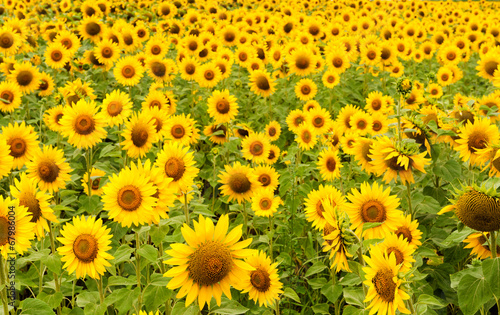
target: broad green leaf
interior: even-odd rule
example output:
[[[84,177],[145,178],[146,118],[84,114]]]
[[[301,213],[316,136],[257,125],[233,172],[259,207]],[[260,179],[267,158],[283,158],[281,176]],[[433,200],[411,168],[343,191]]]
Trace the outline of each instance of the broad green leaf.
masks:
[[[148,286],[143,294],[143,301],[148,311],[154,311],[159,308],[159,306],[164,304],[168,300],[169,300],[172,295],[173,291],[163,286]]]
[[[363,232],[371,228],[374,228],[379,226],[384,222],[371,222],[369,223],[364,223],[363,226],[362,230]]]
[[[333,285],[330,281],[321,289],[321,293],[326,296],[330,303],[336,303],[341,294],[342,294],[343,288],[341,285],[337,284]]]
[[[460,281],[458,289],[458,302],[461,309],[464,315],[473,315],[485,304],[492,298],[492,293],[489,287],[484,278],[476,278],[469,274],[465,274]]]
[[[436,297],[425,294],[421,294],[418,298],[418,304],[425,304],[430,306],[428,307],[439,309],[447,306],[449,304],[445,302],[444,302],[437,298]]]
[[[299,303],[300,303],[300,299],[296,292],[292,289],[288,287],[284,289],[283,296],[287,297]]]
[[[140,294],[140,289],[136,287],[132,292],[130,289],[125,288],[114,291],[105,298],[104,303],[106,305],[113,305],[119,312],[119,314],[124,314],[130,310],[132,306],[137,300]]]
[[[158,261],[158,250],[153,246],[148,244],[144,244],[138,249],[137,253],[142,257],[148,260],[149,262],[154,263]]]
[[[322,304],[317,304],[313,305],[312,309],[315,314],[330,314],[329,309],[329,304],[324,303]]]
[[[84,314],[87,315],[104,315],[107,309],[107,306],[104,304],[99,304],[90,303],[92,304],[87,304],[84,309]]]
[[[99,293],[94,291],[92,292],[90,292],[86,291],[79,294],[76,298],[76,304],[80,307],[84,307],[88,304],[90,303],[97,304],[97,303],[99,300]]]
[[[150,277],[150,284],[154,286],[165,286],[168,284],[169,280],[168,278],[163,277],[163,275],[159,273],[152,273]]]
[[[361,287],[348,287],[344,288],[344,297],[347,304],[355,305],[363,308],[365,307],[364,302],[363,302],[365,298],[363,288]]]
[[[353,273],[349,273],[345,275],[339,282],[342,286],[355,286],[361,284],[362,281],[359,275]]]
[[[192,304],[186,308],[185,305],[184,301],[178,301],[174,306],[171,311],[171,315],[197,315],[199,312],[199,308],[196,304]]]
[[[328,268],[325,266],[323,262],[319,261],[317,261],[306,271],[305,276],[306,277],[316,274]]]
[[[111,261],[116,264],[123,262],[126,262],[130,261],[130,255],[135,251],[129,245],[125,244],[119,247],[114,254],[113,253],[114,259]]]
[[[496,257],[498,258],[484,260],[482,263],[482,268],[485,280],[491,291],[497,298],[500,298],[500,258]]]
[[[32,315],[35,314],[47,314],[47,315],[51,314],[55,314],[51,307],[45,302],[38,299],[28,298],[22,301],[22,308],[21,306],[22,311],[20,314]]]
[[[133,285],[137,284],[137,278],[135,275],[127,278],[119,276],[112,276],[108,278],[108,286],[114,286],[123,285],[127,286],[129,285]]]
[[[57,254],[51,254],[47,256],[41,258],[41,261],[46,265],[49,270],[57,274],[60,274],[61,272],[61,257]]]
[[[307,282],[311,287],[314,291],[315,290],[322,288],[327,282],[327,279],[325,278],[311,278],[313,279],[308,279]]]
[[[216,307],[212,308],[210,313],[215,314],[233,315],[234,314],[242,314],[246,313],[249,309],[243,306],[236,301],[232,300],[224,299],[222,302],[220,307]]]
[[[466,237],[472,233],[474,233],[472,229],[466,227],[461,231],[455,230],[457,231],[452,232],[445,240],[441,242],[437,242],[435,241],[440,247],[445,248],[449,248],[457,245],[461,243]]]
[[[349,305],[345,307],[342,312],[343,315],[362,315],[369,314],[369,310],[360,309],[355,307],[351,305]]]

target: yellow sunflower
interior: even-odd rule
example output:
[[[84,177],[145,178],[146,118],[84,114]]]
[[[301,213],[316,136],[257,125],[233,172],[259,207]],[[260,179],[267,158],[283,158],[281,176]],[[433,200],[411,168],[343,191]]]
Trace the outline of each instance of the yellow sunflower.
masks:
[[[272,167],[268,165],[261,165],[261,166],[254,167],[253,172],[257,177],[258,182],[259,182],[263,189],[270,188],[273,192],[278,187],[279,183],[279,175],[277,171]]]
[[[297,83],[295,87],[295,93],[297,97],[301,100],[306,101],[310,100],[314,98],[317,92],[317,87],[315,83],[310,79],[304,78],[306,79],[302,79],[298,82]]]
[[[182,143],[180,144],[184,145],[189,145],[194,132],[194,127],[195,121],[191,118],[189,113],[188,115],[180,114],[181,115],[170,116],[165,127],[166,131],[166,138],[176,142]]]
[[[318,138],[315,129],[311,124],[307,123],[302,123],[298,128],[295,139],[299,146],[301,150],[309,150],[313,148],[317,143],[318,142]]]
[[[158,90],[150,89],[149,93],[147,95],[141,105],[143,110],[147,109],[156,108],[167,111],[166,110],[166,105],[168,101],[164,93],[160,90]]]
[[[228,140],[227,133],[227,129],[225,125],[219,124],[215,124],[213,125],[208,125],[204,128],[204,132],[203,133],[208,137],[210,137],[209,140],[214,143],[218,144],[222,144],[227,142]]]
[[[172,182],[168,185],[178,191],[184,191],[182,192],[190,191],[196,177],[199,171],[195,166],[194,156],[193,152],[189,152],[189,147],[185,147],[180,143],[173,141],[169,141],[164,144],[163,149],[158,155],[155,164],[162,171],[162,175],[165,177],[172,178]]]
[[[410,246],[417,247],[421,245],[420,239],[422,238],[422,232],[418,228],[418,224],[419,226],[418,220],[411,220],[411,215],[407,215],[400,218],[396,225],[396,229],[394,232],[398,237],[402,237]]]
[[[224,170],[219,175],[219,182],[223,184],[220,188],[223,195],[229,197],[228,202],[236,199],[239,204],[250,200],[253,195],[255,190],[261,186],[256,175],[254,174],[252,169],[248,166],[239,164],[241,162],[235,162],[232,166],[226,165]]]
[[[102,192],[101,180],[102,182],[106,174],[105,172],[101,170],[96,168],[92,168],[90,172],[91,188],[91,195],[94,195],[101,196]],[[81,180],[84,192],[88,195],[88,185],[89,173],[88,171],[83,175],[82,180]]]
[[[322,179],[326,181],[332,181],[336,178],[340,178],[340,170],[343,166],[338,156],[338,151],[331,148],[327,148],[322,151],[319,155],[317,165],[319,169]]]
[[[247,271],[243,279],[241,279],[241,285],[242,293],[248,293],[250,298],[256,303],[258,302],[259,306],[272,306],[275,302],[279,300],[279,294],[283,292],[282,289],[283,285],[280,281],[277,269],[278,263],[272,263],[270,258],[263,252],[259,251],[250,256],[245,258],[245,262],[256,270]]]
[[[324,86],[330,89],[332,89],[340,83],[340,76],[336,71],[330,70],[326,70],[328,71],[325,71],[322,77],[322,81]]]
[[[279,196],[274,196],[274,189],[271,187],[267,188],[260,189],[255,192],[252,198],[251,207],[257,217],[258,216],[269,217],[274,215],[277,210],[279,205],[284,204]]]
[[[305,76],[311,74],[315,69],[318,56],[314,55],[312,51],[306,47],[301,47],[294,50],[289,57],[287,55],[287,60],[290,67],[290,71],[295,74],[299,76]]]
[[[358,137],[353,147],[353,151],[355,160],[357,161],[358,165],[361,165],[362,169],[369,174],[373,172],[373,167],[371,163],[372,159],[369,156],[374,140],[370,138]]]
[[[195,79],[201,87],[211,88],[215,87],[222,78],[222,74],[219,68],[213,63],[207,63],[205,64],[204,64],[199,67],[199,71],[196,76]]]
[[[31,160],[32,161],[26,162],[28,177],[30,178],[34,178],[37,183],[40,190],[44,192],[48,191],[50,193],[59,191],[59,189],[64,189],[71,176],[69,174],[72,170],[67,162],[65,162],[63,150],[44,145],[43,148],[35,151]]]
[[[190,81],[195,79],[198,73],[200,67],[200,63],[199,62],[196,58],[191,56],[186,56],[188,57],[183,58],[178,67],[179,67],[180,74],[183,79]]]
[[[34,232],[36,224],[32,221],[32,215],[25,206],[21,206],[18,199],[13,200],[9,197],[4,198],[3,195],[0,195],[0,230],[2,231],[0,239],[0,253],[3,257],[3,259],[7,259],[8,254],[12,254],[16,252],[21,255],[28,251],[31,246],[31,241],[35,236]],[[13,222],[16,229],[13,231],[9,228]],[[12,240],[15,245],[11,246]]]
[[[271,143],[268,156],[266,159],[265,163],[271,165],[275,163],[276,163],[280,155],[280,151],[279,147]]]
[[[137,170],[133,170],[126,168],[120,171],[118,175],[113,174],[109,177],[109,181],[103,188],[103,193],[101,198],[104,204],[103,209],[108,212],[109,218],[119,223],[125,227],[129,227],[133,224],[138,226],[152,222],[154,211],[153,209],[156,205],[157,199],[155,195],[157,191],[150,179],[145,173]]]
[[[61,128],[60,120],[63,116],[64,108],[61,104],[57,106],[49,109],[45,111],[44,116],[44,121],[46,126],[51,130],[58,132],[62,129]]]
[[[94,147],[98,143],[99,143],[105,138],[107,134],[104,128],[106,124],[104,115],[98,111],[97,104],[93,101],[88,102],[82,99],[78,101],[75,105],[66,107],[63,112],[63,116],[60,120],[61,127],[60,131],[64,136],[68,137],[68,142],[78,148],[82,148],[86,149]]]
[[[399,219],[402,214],[401,210],[397,210],[399,203],[399,198],[390,194],[390,188],[383,190],[383,186],[376,183],[371,186],[366,182],[361,184],[360,190],[353,188],[346,198],[351,202],[345,205],[345,211],[349,216],[351,224],[351,229],[355,230],[356,234],[368,239],[379,238],[384,238],[390,233],[395,231]],[[381,225],[371,228],[365,230],[361,236],[364,223],[374,223],[379,221]]]
[[[471,255],[476,255],[479,260],[487,259],[492,257],[491,249],[488,240],[490,240],[490,233],[486,232],[487,233],[473,233],[466,238],[463,242],[467,244],[464,248],[472,248]],[[497,257],[500,257],[500,248],[497,244]]]
[[[255,70],[250,75],[251,89],[254,93],[263,97],[268,97],[274,93],[276,84],[274,80],[271,79],[270,75],[266,72],[262,70]]]
[[[236,103],[237,99],[232,95],[230,95],[228,90],[226,89],[221,91],[217,90],[213,91],[211,96],[207,100],[208,107],[208,111],[209,116],[215,119],[215,124],[222,124],[230,121],[234,119],[238,113],[238,104]]]
[[[39,87],[39,82],[40,74],[38,71],[33,65],[25,61],[21,63],[16,63],[12,72],[8,75],[8,79],[17,84],[20,91],[24,94],[28,94],[32,92]]]
[[[137,115],[134,113],[125,125],[125,128],[122,134],[125,140],[121,142],[124,150],[127,150],[127,155],[133,158],[144,157],[151,148],[153,144],[157,139],[156,130],[154,123],[146,112],[142,112]]]
[[[34,153],[38,148],[39,143],[37,139],[38,136],[32,125],[26,126],[24,120],[21,124],[15,123],[14,125],[10,124],[6,127],[2,127],[2,133],[0,137],[4,138],[10,147],[10,155],[14,158],[12,167],[14,168],[21,169],[25,164],[25,163],[31,159]]]
[[[352,105],[347,105],[341,109],[338,115],[336,120],[339,124],[337,125],[344,131],[350,130],[354,127],[350,124],[350,122],[352,116],[360,111],[359,107]]]
[[[349,242],[344,226],[344,215],[340,214],[337,207],[332,206],[331,202],[325,199],[324,206],[324,210],[323,214],[326,221],[323,230],[323,251],[326,252],[330,251],[329,257],[332,261],[331,269],[336,268],[335,270],[337,273],[342,270],[347,272],[351,272],[348,263],[348,258],[353,257],[347,250],[347,246]]]
[[[19,48],[22,44],[22,39],[20,35],[15,31],[11,28],[7,26],[3,26],[0,30],[0,51],[6,56],[15,55]]]
[[[113,235],[110,232],[110,228],[106,228],[101,219],[97,219],[93,216],[86,218],[83,216],[73,218],[72,223],[66,223],[60,232],[62,236],[56,238],[63,245],[57,248],[59,254],[62,256],[61,261],[65,263],[63,268],[67,269],[69,274],[76,272],[77,279],[84,279],[87,275],[94,279],[99,279],[106,271],[105,267],[111,267],[109,260],[115,259],[108,252],[111,248],[111,239]]]
[[[480,76],[486,79],[492,80],[494,77],[494,73],[497,69],[500,64],[500,53],[496,50],[492,50],[482,56],[478,62],[478,66],[476,68],[479,72],[479,76]]]
[[[69,61],[71,57],[70,52],[61,43],[57,42],[53,42],[48,45],[44,54],[46,63],[48,66],[54,69],[60,69],[64,67]]]
[[[305,205],[305,213],[307,221],[312,222],[312,226],[320,230],[324,228],[326,221],[324,216],[325,210],[325,204],[327,203],[333,207],[337,207],[342,210],[346,204],[345,198],[340,191],[331,185],[320,185],[318,190],[313,190],[309,193],[304,201]]]
[[[372,114],[380,112],[386,112],[387,110],[387,105],[388,105],[381,92],[375,91],[370,93],[369,93],[367,99],[366,97],[366,102],[365,109],[368,113]]]
[[[129,86],[133,86],[137,85],[140,81],[144,73],[144,69],[140,62],[133,56],[126,56],[119,59],[115,65],[113,72],[117,82],[123,85]]]
[[[368,292],[364,301],[365,302],[371,301],[367,308],[369,308],[372,314],[376,312],[381,315],[390,314],[395,314],[397,309],[400,313],[410,314],[410,311],[405,307],[404,300],[410,299],[410,296],[400,288],[403,280],[399,278],[400,267],[396,263],[396,256],[392,254],[388,256],[384,254],[383,248],[376,246],[371,246],[370,251],[370,257],[363,256],[368,266],[363,268],[365,275],[365,281],[363,282],[368,288]]]
[[[15,83],[9,80],[5,80],[7,81],[0,82],[0,111],[6,113],[12,113],[15,109],[20,107],[21,103],[22,93],[20,87]]]
[[[77,52],[81,45],[80,41],[77,36],[77,35],[70,31],[64,30],[59,32],[58,33],[56,37],[55,36],[54,42],[60,43],[68,50],[70,55],[72,56],[73,55]]]
[[[297,109],[296,110],[292,110],[288,115],[286,119],[286,122],[289,130],[295,133],[297,133],[299,129],[300,126],[305,122],[307,117],[305,112],[301,111],[303,110]]]
[[[47,96],[52,95],[52,94],[54,90],[55,84],[53,80],[52,76],[44,72],[43,71],[40,75],[40,83],[38,87],[39,92],[38,93],[39,96]]]
[[[269,154],[270,143],[268,139],[265,134],[261,133],[251,133],[249,136],[242,140],[241,144],[243,156],[246,159],[254,162],[258,164],[265,163],[266,160]]]
[[[412,263],[416,261],[412,256],[415,250],[415,246],[410,246],[408,242],[404,238],[404,236],[399,236],[393,233],[391,233],[383,239],[385,240],[379,244],[378,244],[382,249],[388,257],[393,252],[396,258],[396,265],[400,266],[400,272],[404,273],[408,271],[412,268]]]
[[[172,290],[180,288],[175,298],[186,297],[185,306],[189,306],[197,297],[199,309],[203,309],[206,302],[209,306],[213,296],[219,306],[221,302],[222,292],[231,300],[231,286],[239,287],[247,272],[256,269],[240,259],[248,257],[252,254],[253,250],[245,248],[252,242],[252,238],[239,242],[242,235],[242,224],[228,232],[229,220],[227,215],[221,215],[215,227],[211,219],[207,219],[200,215],[199,220],[193,222],[194,230],[185,223],[181,229],[182,234],[187,244],[175,243],[171,245],[171,249],[166,251],[171,258],[164,262],[174,266],[165,273],[164,277],[171,277],[167,287]]]
[[[500,134],[496,125],[491,123],[491,121],[487,118],[480,118],[476,119],[475,118],[473,123],[469,121],[464,125],[460,127],[459,137],[456,141],[458,145],[453,148],[460,152],[460,156],[464,162],[469,161],[473,165],[480,165],[486,162],[481,156],[477,154],[477,150],[483,149],[489,146],[498,145],[500,138]]]
[[[128,94],[124,92],[117,90],[113,90],[110,94],[106,94],[105,98],[102,102],[101,108],[101,112],[108,126],[119,126],[131,115],[132,111],[132,103]]]
[[[146,67],[148,71],[150,77],[154,79],[157,82],[170,82],[173,78],[177,72],[177,69],[174,61],[170,59],[162,59],[158,57],[151,57],[146,60]]]
[[[10,147],[7,142],[3,137],[0,137],[0,179],[4,177],[9,175],[13,166],[14,161],[14,157],[10,154]]]
[[[99,62],[107,66],[111,67],[114,62],[120,57],[120,50],[117,44],[113,42],[109,39],[104,39],[97,44],[93,51],[95,56]]]

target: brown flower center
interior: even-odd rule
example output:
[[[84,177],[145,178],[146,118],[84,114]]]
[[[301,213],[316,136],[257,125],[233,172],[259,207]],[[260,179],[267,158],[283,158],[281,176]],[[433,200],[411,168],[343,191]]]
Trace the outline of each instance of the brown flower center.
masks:
[[[256,80],[256,86],[261,90],[266,91],[270,89],[270,84],[268,80],[265,76],[258,76]]]
[[[50,56],[53,61],[57,62],[61,60],[63,56],[62,52],[58,50],[53,50],[55,51],[52,51]]]
[[[216,106],[217,111],[221,114],[225,114],[229,112],[230,108],[230,103],[224,98],[217,101]]]
[[[107,106],[107,111],[110,116],[114,117],[118,115],[122,112],[123,108],[122,103],[117,101],[111,101]]]
[[[263,210],[269,210],[271,208],[272,202],[269,198],[265,197],[259,201],[259,208]]]
[[[185,171],[185,165],[183,160],[175,157],[172,157],[166,162],[165,167],[165,172],[167,176],[173,178],[174,183],[175,182],[181,179]]]
[[[204,73],[204,78],[209,81],[213,80],[215,78],[215,74],[213,70],[206,70]]]
[[[154,75],[158,77],[162,77],[165,76],[167,70],[165,64],[164,64],[161,62],[153,62],[151,65],[151,70]]]
[[[91,22],[87,24],[85,28],[86,33],[91,36],[94,36],[100,33],[101,29],[101,27],[98,23],[92,22]]]
[[[268,131],[268,133],[270,137],[274,137],[277,133],[276,128],[274,127],[270,127]]]
[[[484,134],[476,132],[470,135],[469,138],[467,145],[470,152],[475,153],[477,149],[484,149],[488,143],[487,138]]]
[[[9,221],[4,217],[0,217],[0,246],[6,245],[8,243],[9,231]]]
[[[377,56],[376,52],[374,51],[369,51],[367,54],[367,58],[371,60],[374,60]]]
[[[54,162],[50,161],[45,161],[38,164],[38,174],[41,179],[45,182],[50,183],[54,182],[57,178],[59,174],[59,168]]]
[[[399,238],[402,234],[403,236],[403,238],[409,243],[411,243],[412,239],[412,235],[411,232],[408,227],[404,226],[400,227],[398,227],[398,228],[395,232],[395,233],[398,237]]]
[[[238,55],[239,60],[243,62],[247,60],[248,58],[247,53],[245,52],[240,52]]]
[[[388,302],[392,302],[395,297],[395,293],[397,285],[393,280],[394,276],[392,270],[386,267],[379,270],[376,274],[372,280],[374,284],[375,289],[377,293],[383,301]]]
[[[297,58],[295,63],[296,67],[302,70],[308,69],[310,64],[310,61],[308,57],[304,56],[301,56]]]
[[[91,185],[91,189],[94,190],[98,190],[100,185],[101,178],[97,178],[93,180]]]
[[[24,193],[19,199],[19,204],[28,208],[28,212],[31,213],[32,217],[30,221],[31,222],[38,222],[38,221],[42,214],[39,202],[33,194]]]
[[[181,139],[186,133],[184,127],[181,125],[174,125],[171,129],[172,136],[177,139]]]
[[[228,276],[233,266],[232,256],[228,248],[220,242],[209,240],[200,245],[189,257],[188,270],[190,278],[197,284],[201,286],[210,286],[216,284]]]
[[[489,61],[485,63],[484,68],[485,72],[491,76],[493,76],[495,71],[496,70],[497,70],[499,63],[496,61]]]
[[[323,127],[325,123],[325,121],[323,117],[321,116],[317,116],[313,118],[312,122],[314,126],[314,127],[319,128]]]
[[[81,115],[79,116],[78,116],[75,122],[74,128],[76,133],[83,135],[87,135],[92,133],[95,129],[95,123],[94,119],[90,116],[86,115]]]
[[[257,291],[262,292],[266,292],[269,290],[271,283],[270,275],[269,274],[266,270],[261,267],[260,267],[253,271],[252,270],[250,277],[250,281],[252,285]]]
[[[327,168],[329,172],[331,172],[335,171],[336,167],[336,162],[334,158],[333,157],[329,157],[326,161],[326,168]]]
[[[159,45],[155,45],[151,47],[151,53],[154,55],[158,55],[160,54],[162,50],[160,46]]]
[[[14,37],[12,36],[13,35],[8,33],[4,33],[0,35],[0,46],[1,48],[8,49],[13,46],[14,42]]]
[[[361,215],[363,222],[384,222],[386,219],[386,213],[385,208],[379,201],[375,200],[370,200],[362,205],[361,214]]]
[[[404,256],[403,254],[398,248],[394,247],[390,247],[386,249],[387,253],[388,258],[392,252],[393,253],[394,253],[396,260],[396,264],[398,265],[404,262]]]
[[[9,139],[8,143],[10,146],[10,151],[11,149],[10,155],[16,158],[22,157],[25,153],[27,148],[25,140],[21,138],[14,138],[10,140]]]
[[[258,177],[258,181],[262,184],[263,187],[267,187],[270,183],[271,185],[271,176],[267,174],[262,174]]]
[[[14,98],[14,94],[10,91],[6,90],[8,91],[2,91],[0,94],[0,98],[4,99],[1,101],[5,104],[8,104],[12,102]],[[6,102],[7,100],[8,102],[8,103]],[[6,101],[3,101],[4,100]]]
[[[19,72],[16,78],[18,84],[22,86],[27,86],[33,81],[34,77],[34,76],[32,72],[27,70],[24,70]]]
[[[135,73],[135,68],[131,65],[125,65],[127,66],[123,67],[121,72],[123,76],[124,77],[128,79],[134,77]]]
[[[132,130],[132,142],[135,146],[139,148],[143,146],[148,142],[149,134],[147,130],[142,126],[135,126]]]
[[[195,41],[191,41],[188,45],[188,49],[192,51],[196,51],[198,47],[198,43]]]
[[[311,88],[309,85],[303,85],[301,88],[301,92],[303,95],[307,95],[310,94],[312,89]]]
[[[196,68],[194,64],[187,64],[185,68],[185,72],[189,75],[193,75],[195,72]]]
[[[119,190],[117,197],[117,203],[123,210],[128,211],[133,211],[137,210],[140,206],[142,202],[142,196],[140,190],[136,187],[132,185],[126,185]]]
[[[229,179],[229,183],[228,184],[232,191],[241,194],[245,193],[251,189],[251,183],[248,178],[244,173],[235,173],[234,175],[233,173]]]
[[[94,236],[87,234],[80,234],[75,240],[73,244],[73,251],[76,257],[81,261],[88,263],[92,262],[97,257],[98,253],[98,243]]]
[[[456,57],[457,57],[455,52],[448,52],[446,56],[446,58],[450,61],[452,61],[456,59]]]
[[[376,99],[372,101],[371,106],[373,110],[377,111],[381,109],[382,104],[380,100]]]
[[[261,141],[256,141],[252,143],[251,142],[249,149],[250,153],[254,156],[259,156],[263,154],[264,150],[264,146]]]
[[[301,134],[301,138],[303,142],[308,143],[312,141],[312,135],[310,131],[306,130]]]
[[[104,47],[101,52],[102,56],[105,58],[111,58],[113,55],[113,50],[109,47]]]

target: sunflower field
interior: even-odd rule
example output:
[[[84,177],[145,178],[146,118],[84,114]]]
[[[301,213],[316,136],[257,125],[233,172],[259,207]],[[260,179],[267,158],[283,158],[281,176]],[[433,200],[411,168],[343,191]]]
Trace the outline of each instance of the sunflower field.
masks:
[[[335,314],[357,315],[366,314],[499,314],[500,307],[500,43],[500,3],[484,1],[214,0],[23,0],[0,0],[0,314],[61,315]]]

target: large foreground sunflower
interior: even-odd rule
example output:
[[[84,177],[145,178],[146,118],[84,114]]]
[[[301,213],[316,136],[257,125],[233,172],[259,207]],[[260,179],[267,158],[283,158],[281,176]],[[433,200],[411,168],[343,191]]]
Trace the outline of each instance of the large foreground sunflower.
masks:
[[[31,222],[32,217],[27,208],[19,205],[19,201],[17,199],[11,200],[9,196],[5,198],[0,194],[0,252],[4,259],[7,259],[7,255],[13,252],[11,244],[10,243],[14,237],[14,250],[19,254],[25,253],[31,246],[31,241],[34,237],[35,223]],[[10,234],[12,231],[8,228],[11,226],[12,218],[11,211],[15,212],[14,227],[15,225],[14,235]],[[14,210],[10,210],[12,206]]]
[[[57,248],[58,252],[62,256],[61,261],[65,263],[63,267],[71,274],[76,271],[76,278],[85,278],[88,274],[91,278],[98,279],[106,272],[105,267],[112,266],[108,261],[115,258],[106,252],[111,249],[111,238],[110,229],[102,225],[102,220],[91,216],[86,219],[83,215],[80,217],[75,217],[71,223],[67,223],[61,231],[62,237],[56,238],[64,245]]]
[[[228,233],[229,219],[227,215],[222,215],[215,227],[212,220],[199,215],[199,221],[193,221],[194,231],[185,223],[181,229],[182,234],[187,244],[177,243],[171,245],[171,249],[165,252],[172,257],[164,263],[174,266],[163,275],[171,278],[167,286],[170,290],[181,288],[175,297],[180,298],[186,297],[185,303],[187,308],[197,297],[200,310],[204,308],[205,302],[209,307],[212,297],[216,298],[217,305],[221,304],[222,292],[231,300],[231,286],[239,287],[247,272],[256,269],[240,259],[249,257],[254,251],[246,248],[252,242],[252,238],[239,242],[242,235],[242,224],[236,227]]]

